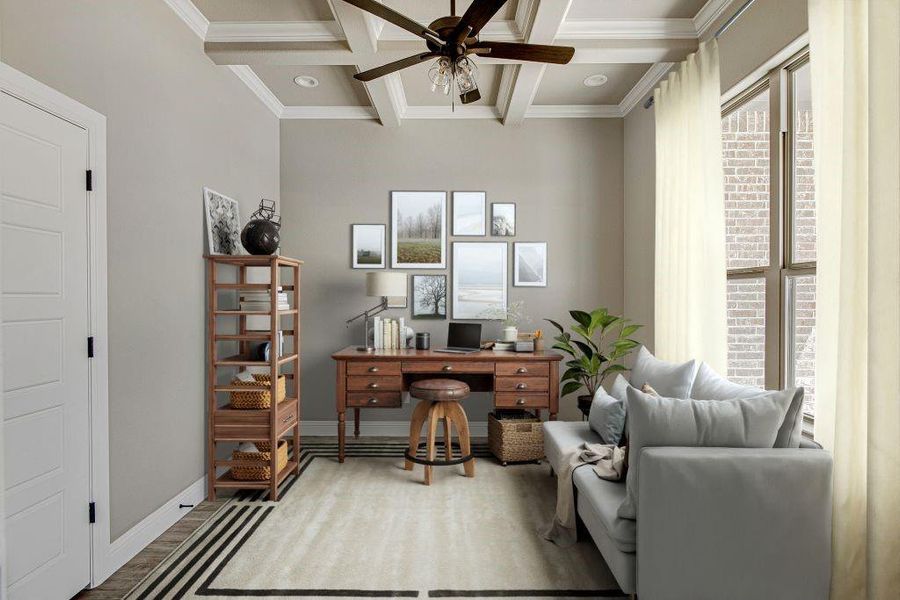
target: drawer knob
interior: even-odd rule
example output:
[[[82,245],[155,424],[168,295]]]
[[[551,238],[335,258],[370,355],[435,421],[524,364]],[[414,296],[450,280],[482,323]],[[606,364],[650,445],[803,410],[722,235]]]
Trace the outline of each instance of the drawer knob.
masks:
[[[516,385],[516,389],[519,390],[523,390],[527,389],[527,384],[525,383],[520,383]]]
[[[373,382],[368,385],[369,388],[373,389],[377,389],[379,386],[379,384]]]
[[[517,374],[524,374],[528,372],[526,367],[519,367],[516,371]]]
[[[377,404],[378,400],[376,397],[370,397],[368,400],[368,404],[373,404],[371,405]]]
[[[520,406],[525,405],[526,401],[525,398],[518,398],[516,402],[516,404]]]
[[[453,367],[450,365],[446,365],[441,369],[445,372],[449,372],[453,370]]]
[[[368,372],[375,373],[377,373],[379,370],[380,369],[376,366],[371,366],[373,367],[369,367]]]

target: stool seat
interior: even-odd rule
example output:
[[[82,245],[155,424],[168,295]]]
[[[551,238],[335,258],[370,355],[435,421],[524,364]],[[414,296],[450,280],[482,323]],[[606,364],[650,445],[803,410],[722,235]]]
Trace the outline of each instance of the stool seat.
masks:
[[[456,401],[464,399],[469,396],[470,390],[469,385],[461,381],[450,379],[430,379],[411,383],[409,390],[411,396],[423,400],[442,402],[443,401]]]

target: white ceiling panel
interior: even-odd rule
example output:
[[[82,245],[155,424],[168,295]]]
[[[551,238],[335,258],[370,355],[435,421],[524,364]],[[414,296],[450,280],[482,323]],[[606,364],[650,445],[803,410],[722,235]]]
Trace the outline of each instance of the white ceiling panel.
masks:
[[[281,66],[259,65],[252,68],[259,77],[285,106],[369,106],[370,102],[363,84],[352,77],[356,70],[351,66]],[[304,88],[294,83],[293,79],[299,75],[313,76],[320,82],[316,88]]]
[[[204,15],[209,21],[315,21],[322,20],[329,21],[334,20],[334,16],[326,0],[193,0],[194,4]]]
[[[535,105],[617,105],[652,65],[646,64],[571,64],[569,65],[549,65],[545,71],[534,100]],[[605,74],[609,80],[600,87],[586,87],[583,82],[586,78],[596,74]]]
[[[431,63],[426,63],[400,71],[408,106],[421,106],[450,105],[453,99],[439,91],[432,92],[428,73]],[[479,64],[478,69],[478,85],[482,98],[472,105],[485,105],[492,106],[496,105],[498,89],[503,65]],[[459,104],[459,98],[455,97],[456,103]]]
[[[706,2],[706,0],[574,0],[566,19],[602,19],[667,18],[693,18]]]
[[[395,10],[412,18],[416,18],[426,25],[433,20],[439,17],[450,15],[450,0],[382,0],[382,2]],[[518,0],[509,0],[492,20],[513,20]],[[462,15],[471,3],[471,0],[457,0],[456,15]]]

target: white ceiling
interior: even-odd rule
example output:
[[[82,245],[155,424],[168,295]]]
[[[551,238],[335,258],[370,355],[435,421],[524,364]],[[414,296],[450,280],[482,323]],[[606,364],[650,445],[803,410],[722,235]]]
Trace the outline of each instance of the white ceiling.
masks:
[[[695,49],[698,37],[736,0],[510,0],[482,31],[482,39],[573,45],[577,51],[570,65],[544,65],[477,58],[481,101],[450,111],[448,96],[430,91],[429,62],[367,84],[354,80],[353,73],[424,51],[423,41],[340,0],[165,0],[204,39],[207,54],[216,64],[227,65],[281,118],[375,118],[392,127],[409,118],[499,118],[505,123],[519,123],[527,117],[622,117],[649,92],[671,64]],[[392,8],[424,24],[449,13],[450,0],[380,0]],[[583,79],[598,72],[608,76],[608,83],[594,89],[583,86]],[[297,75],[313,76],[320,82],[317,88],[301,88],[292,82]],[[458,0],[457,14],[462,14],[472,0]]]

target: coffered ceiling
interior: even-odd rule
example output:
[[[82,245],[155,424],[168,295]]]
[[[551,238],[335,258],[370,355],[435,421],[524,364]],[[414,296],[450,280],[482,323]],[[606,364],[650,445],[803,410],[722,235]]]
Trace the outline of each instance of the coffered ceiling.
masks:
[[[353,79],[353,73],[424,51],[422,40],[341,0],[165,0],[204,42],[205,52],[214,63],[227,66],[281,119],[377,119],[387,126],[398,126],[406,119],[439,118],[498,118],[506,124],[518,124],[529,118],[622,117],[648,93],[671,65],[696,49],[697,41],[734,0],[510,0],[482,31],[482,39],[575,46],[576,52],[570,65],[546,65],[478,57],[478,84],[483,98],[474,104],[451,107],[452,98],[431,90],[427,63],[364,84]],[[392,8],[424,24],[449,13],[449,0],[380,0]],[[586,77],[603,74],[608,80],[599,87],[586,87]],[[314,77],[317,87],[302,87],[293,82],[297,76]],[[464,12],[472,0],[458,0],[457,14]]]

